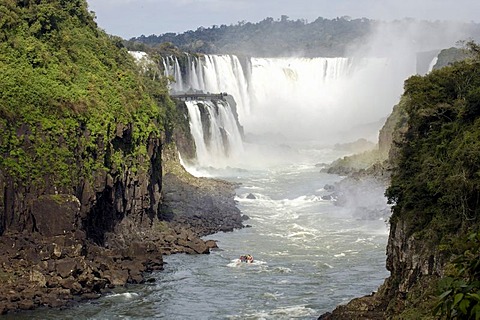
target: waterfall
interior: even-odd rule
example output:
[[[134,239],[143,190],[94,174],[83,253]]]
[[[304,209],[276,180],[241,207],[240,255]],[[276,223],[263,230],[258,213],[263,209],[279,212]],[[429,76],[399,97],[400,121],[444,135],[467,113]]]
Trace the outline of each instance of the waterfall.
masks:
[[[164,75],[168,77],[172,77],[175,81],[169,83],[171,93],[172,92],[184,92],[184,82],[179,62],[177,57],[167,56],[162,59],[164,71]]]
[[[404,71],[386,58],[253,58],[240,58],[234,55],[206,55],[199,57],[188,55],[188,62],[183,69],[183,75],[175,70],[179,70],[178,61],[170,57],[165,59],[167,74],[175,77],[176,81],[171,90],[178,91],[181,87],[184,92],[227,93],[233,96],[237,104],[238,118],[246,132],[257,136],[266,135],[277,136],[281,140],[319,140],[323,141],[349,139],[353,131],[370,123],[378,121],[389,114],[393,105],[397,103],[402,91],[403,81],[410,70]],[[380,127],[370,130],[374,136]]]
[[[430,63],[428,68],[428,72],[431,72],[438,61],[438,56],[435,56]]]
[[[201,166],[224,167],[243,153],[243,145],[241,133],[231,105],[227,101],[219,100],[191,100],[185,102],[187,107],[190,121],[190,129],[195,142],[197,159],[197,163]]]

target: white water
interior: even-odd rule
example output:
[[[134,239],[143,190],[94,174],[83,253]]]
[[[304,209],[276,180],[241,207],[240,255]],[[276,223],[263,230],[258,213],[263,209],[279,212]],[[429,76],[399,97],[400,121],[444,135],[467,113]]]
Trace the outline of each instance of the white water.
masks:
[[[236,56],[207,56],[202,60],[191,58],[183,84],[184,89],[215,93],[226,92],[234,96],[241,123],[254,138],[242,144],[243,151],[219,165],[220,154],[204,146],[199,119],[199,112],[194,103],[188,103],[192,132],[196,140],[198,161],[197,166],[188,168],[195,175],[218,177],[243,184],[237,191],[237,201],[242,212],[252,218],[246,222],[253,227],[225,234],[216,234],[207,238],[217,239],[221,250],[204,257],[174,256],[167,259],[170,264],[165,273],[160,274],[159,290],[169,292],[157,295],[166,301],[160,315],[175,319],[193,318],[204,319],[311,319],[353,298],[375,291],[387,275],[385,268],[385,247],[388,233],[385,220],[388,212],[381,186],[362,186],[369,191],[362,190],[348,199],[349,207],[340,207],[321,197],[329,193],[323,187],[342,179],[335,175],[320,174],[314,163],[331,161],[343,155],[324,147],[325,141],[338,142],[347,137],[344,133],[363,123],[388,113],[396,98],[387,98],[396,90],[388,76],[389,62],[384,59],[353,60],[344,58],[318,59],[286,58],[282,59],[250,58],[242,65]],[[253,254],[257,262],[251,265],[237,263],[237,258],[245,253]],[[316,142],[305,143],[308,139]]]
[[[227,102],[219,100],[215,104],[210,100],[202,101],[186,101],[189,115],[191,132],[196,146],[197,164],[203,166],[224,167],[229,163],[230,159],[234,159],[240,156],[243,152],[243,144],[241,134],[231,108]],[[208,132],[204,132],[201,116],[201,108],[205,111],[205,116],[209,118],[208,125]]]
[[[217,240],[220,249],[208,255],[176,255],[165,257],[165,270],[151,275],[157,282],[144,285],[130,285],[96,301],[81,304],[67,310],[41,310],[19,316],[15,319],[240,319],[316,319],[319,315],[352,298],[368,294],[377,289],[387,275],[385,268],[385,247],[388,233],[384,217],[373,211],[369,214],[358,214],[354,207],[340,207],[321,197],[330,193],[323,187],[341,180],[339,176],[320,173],[316,161],[329,162],[343,154],[327,149],[297,149],[296,162],[284,163],[253,170],[227,169],[211,169],[205,174],[241,183],[236,196],[239,208],[252,219],[244,222],[252,226],[234,232],[214,234],[205,238]],[[252,264],[236,264],[239,255],[252,254],[256,261]],[[382,197],[382,193],[370,193],[369,197]],[[256,199],[246,198],[252,193]]]
[[[345,154],[324,147],[324,138],[333,143],[342,139],[341,131],[375,114],[388,113],[393,103],[383,105],[390,89],[380,90],[380,83],[388,84],[388,61],[380,59],[356,62],[345,58],[329,59],[251,59],[243,66],[235,56],[206,56],[205,61],[190,58],[188,74],[172,86],[186,91],[193,86],[205,92],[227,92],[234,95],[242,123],[251,134],[278,133],[274,143],[256,140],[244,143],[236,141],[244,150],[234,157],[217,142],[222,141],[221,134],[211,132],[211,141],[205,141],[197,102],[188,102],[192,133],[195,138],[200,163],[189,170],[197,175],[221,178],[242,184],[236,191],[239,209],[251,219],[245,222],[252,227],[206,237],[217,240],[220,250],[207,255],[177,255],[166,257],[165,271],[152,274],[157,282],[147,285],[130,286],[97,301],[65,310],[36,311],[27,315],[29,319],[313,319],[343,303],[376,290],[388,274],[385,269],[385,249],[388,233],[385,217],[386,207],[382,189],[377,186],[362,186],[370,192],[360,192],[347,207],[340,207],[321,197],[331,193],[324,188],[342,179],[338,176],[320,173],[317,163],[330,162]],[[214,130],[228,127],[214,107],[203,101]],[[251,253],[257,261],[251,265],[235,263],[238,256]],[[166,69],[174,75],[180,72],[178,67],[169,68],[169,63],[178,64],[173,60],[166,60]],[[300,140],[314,139],[320,142],[296,144],[291,142],[291,136]],[[378,201],[384,203],[384,211],[367,205]],[[219,109],[231,114],[228,107]]]
[[[428,68],[428,72],[431,72],[438,61],[438,56],[435,56],[430,63]]]
[[[176,62],[171,58],[166,59],[166,74],[174,77],[177,81],[171,85],[171,91],[198,91],[214,93],[227,92],[235,98],[240,122],[249,134],[276,136],[278,140],[316,140],[329,141],[334,137],[336,141],[352,139],[354,131],[358,131],[360,126],[376,121],[388,115],[400,96],[405,75],[398,76],[397,67],[394,62],[383,58],[360,59],[344,58],[247,58],[242,61],[234,55],[207,55],[201,58],[189,57],[189,61],[184,77],[180,78]],[[376,139],[379,126],[368,132],[367,138]]]

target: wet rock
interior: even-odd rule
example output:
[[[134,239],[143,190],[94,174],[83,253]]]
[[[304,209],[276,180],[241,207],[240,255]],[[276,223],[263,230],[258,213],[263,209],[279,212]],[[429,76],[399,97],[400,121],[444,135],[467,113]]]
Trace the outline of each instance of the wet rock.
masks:
[[[386,319],[384,312],[385,312],[385,305],[383,305],[381,301],[377,300],[375,295],[373,294],[371,295],[354,299],[347,304],[338,306],[334,311],[323,314],[317,319],[322,320],[349,320],[353,319],[366,320],[382,320]]]
[[[249,193],[246,197],[246,199],[250,199],[254,200],[257,199],[256,196],[251,193]]]
[[[31,310],[35,308],[35,304],[34,301],[25,299],[20,301],[19,301],[17,305],[19,309],[24,310]]]
[[[111,270],[105,273],[105,278],[110,281],[108,282],[115,286],[121,286],[127,283],[129,276],[128,270]]]
[[[330,192],[335,190],[335,186],[330,184],[326,184],[324,187],[324,188],[326,191],[330,191]]]
[[[217,243],[215,240],[207,240],[205,243],[208,248],[211,249],[218,248]]]
[[[191,242],[190,247],[191,248],[197,253],[200,254],[204,254],[209,253],[209,248],[205,243],[205,242],[199,239],[199,240]]]

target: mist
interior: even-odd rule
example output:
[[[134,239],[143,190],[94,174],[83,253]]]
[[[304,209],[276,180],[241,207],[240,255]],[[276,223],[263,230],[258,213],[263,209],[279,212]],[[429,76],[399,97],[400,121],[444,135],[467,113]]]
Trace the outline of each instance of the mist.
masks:
[[[247,131],[259,134],[278,134],[282,139],[293,140],[312,140],[339,142],[363,138],[376,140],[376,134],[381,127],[373,127],[371,132],[354,132],[359,128],[387,117],[403,92],[403,83],[409,77],[417,73],[417,54],[427,51],[438,52],[442,49],[454,46],[460,41],[472,38],[475,26],[457,22],[437,21],[433,22],[404,19],[396,21],[376,23],[372,31],[361,44],[356,44],[347,48],[345,55],[349,60],[330,59],[326,70],[315,69],[314,64],[315,58],[305,58],[296,57],[276,59],[253,59],[253,63],[259,63],[261,67],[253,70],[251,91],[254,98],[251,102],[253,111],[251,115],[241,120]]]
[[[363,138],[377,143],[379,131],[402,95],[404,80],[419,72],[418,54],[428,51],[432,58],[420,62],[426,65],[419,69],[428,70],[439,50],[457,45],[458,41],[472,38],[478,31],[478,25],[441,21],[431,22],[405,19],[392,22],[377,22],[361,42],[353,42],[348,45],[343,55],[335,57],[305,57],[300,53],[291,56],[275,57],[265,57],[226,55],[206,55],[200,58],[190,56],[185,74],[172,84],[172,91],[187,91],[191,90],[215,93],[225,92],[234,96],[239,122],[244,128],[246,148],[235,153],[245,153],[256,163],[270,159],[299,159],[298,151],[306,146],[327,147],[339,143],[351,142]],[[168,59],[171,69],[180,74],[178,61]],[[228,158],[224,165],[236,162]],[[205,159],[204,163],[213,163],[211,159]]]

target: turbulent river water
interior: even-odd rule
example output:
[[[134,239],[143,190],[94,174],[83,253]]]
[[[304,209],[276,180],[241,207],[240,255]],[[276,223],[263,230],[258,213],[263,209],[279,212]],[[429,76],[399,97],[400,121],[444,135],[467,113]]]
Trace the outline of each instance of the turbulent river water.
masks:
[[[218,240],[219,249],[208,255],[174,255],[166,257],[165,270],[151,275],[156,281],[150,284],[129,286],[99,299],[64,310],[41,310],[26,314],[24,319],[314,319],[324,312],[331,310],[337,305],[359,296],[375,291],[387,275],[385,268],[385,250],[387,238],[387,227],[384,217],[373,215],[357,215],[353,207],[346,208],[335,205],[334,201],[321,199],[330,193],[325,187],[339,181],[341,177],[320,172],[316,162],[331,161],[340,154],[329,151],[309,151],[306,156],[292,162],[272,163],[263,168],[212,170],[207,171],[209,175],[240,183],[236,197],[240,210],[251,218],[244,223],[252,226],[234,232],[214,234],[206,238]],[[252,254],[255,259],[253,264],[238,263],[237,258],[243,254]]]
[[[175,77],[173,91],[229,92],[235,98],[236,108],[225,101],[187,101],[190,127],[197,149],[197,167],[188,167],[195,174],[225,179],[240,184],[235,194],[239,209],[251,219],[245,222],[249,227],[227,233],[214,234],[206,238],[218,241],[219,249],[208,255],[176,255],[165,257],[165,270],[151,275],[155,282],[143,285],[130,285],[96,300],[64,310],[40,310],[15,317],[29,319],[314,319],[338,305],[376,290],[388,274],[385,268],[385,250],[388,233],[386,220],[388,213],[382,188],[365,184],[362,191],[347,195],[346,206],[338,206],[329,196],[333,192],[330,186],[341,180],[340,176],[321,173],[318,164],[331,162],[346,153],[337,149],[325,146],[325,141],[345,141],[358,123],[381,117],[394,102],[386,100],[396,96],[385,89],[379,94],[375,85],[363,86],[369,82],[386,84],[392,72],[387,72],[392,65],[383,59],[357,60],[342,58],[326,58],[306,59],[300,58],[266,59],[252,58],[242,63],[236,56],[206,56],[202,59],[188,56],[189,65],[183,78],[178,60],[168,57],[164,62],[167,75]],[[238,257],[250,253],[255,259],[253,264],[237,263]],[[243,137],[234,116],[237,112],[247,134]],[[308,143],[307,137],[322,138],[322,142]],[[292,144],[285,137],[303,143]]]

